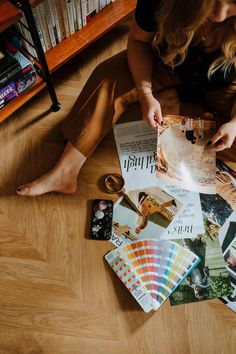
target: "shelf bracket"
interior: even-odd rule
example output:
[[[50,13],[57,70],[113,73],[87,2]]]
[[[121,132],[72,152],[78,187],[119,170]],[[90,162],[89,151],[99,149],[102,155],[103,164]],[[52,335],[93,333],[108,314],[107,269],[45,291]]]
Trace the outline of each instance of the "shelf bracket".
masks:
[[[49,70],[45,56],[37,29],[30,4],[28,0],[21,0],[17,2],[20,6],[25,15],[26,20],[30,31],[35,49],[37,53],[38,59],[41,66],[41,70],[43,74],[42,77],[45,82],[52,102],[51,109],[51,110],[55,112],[61,109],[61,105],[58,101],[54,86],[52,82],[51,74],[50,74]]]

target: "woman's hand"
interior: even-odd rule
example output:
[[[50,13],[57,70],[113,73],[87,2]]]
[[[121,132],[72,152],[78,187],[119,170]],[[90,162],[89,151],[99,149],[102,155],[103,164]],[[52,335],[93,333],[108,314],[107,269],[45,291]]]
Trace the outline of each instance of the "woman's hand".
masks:
[[[236,121],[234,120],[221,125],[216,134],[211,138],[210,142],[211,144],[207,143],[210,145],[215,145],[215,151],[217,152],[231,147],[236,137]]]
[[[157,128],[158,124],[162,124],[162,115],[161,108],[160,104],[156,98],[150,93],[151,94],[144,95],[140,98],[140,102],[141,106],[143,119],[147,121],[149,125],[153,128]]]

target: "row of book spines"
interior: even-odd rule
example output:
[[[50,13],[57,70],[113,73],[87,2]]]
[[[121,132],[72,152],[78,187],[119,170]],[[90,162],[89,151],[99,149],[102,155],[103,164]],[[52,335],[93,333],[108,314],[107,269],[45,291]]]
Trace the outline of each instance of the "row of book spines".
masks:
[[[5,54],[3,58],[0,61],[0,109],[4,107],[7,104],[13,99],[24,91],[36,81],[36,72],[30,60],[25,57],[22,53],[18,52],[14,54]]]
[[[35,83],[36,79],[36,73],[32,66],[28,65],[21,74],[22,75],[13,77],[11,81],[9,81],[4,85],[0,86],[0,109],[4,108],[7,104],[22,93],[28,88]]]
[[[64,39],[78,31],[87,24],[92,17],[110,3],[116,0],[45,0],[32,9],[35,22],[44,52],[45,52],[54,47]],[[26,29],[27,23],[23,12],[22,14],[22,19],[17,25],[18,30],[23,37],[24,46],[29,53],[34,57],[37,57],[36,50],[29,44],[33,41],[30,32]]]

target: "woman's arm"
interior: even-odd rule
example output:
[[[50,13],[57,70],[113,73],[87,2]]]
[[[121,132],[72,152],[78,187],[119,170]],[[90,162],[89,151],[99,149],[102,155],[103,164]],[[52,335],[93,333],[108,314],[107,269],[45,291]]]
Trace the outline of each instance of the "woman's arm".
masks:
[[[233,143],[236,138],[236,97],[231,111],[231,120],[228,122],[220,126],[220,127],[216,133],[211,139],[211,145],[215,145],[215,151],[221,151],[223,150],[231,147]]]
[[[141,29],[138,25],[134,19],[132,24],[128,40],[128,45],[127,50],[129,67],[135,83],[138,96],[141,105],[143,117],[152,127],[156,127],[157,123],[161,123],[162,119],[161,108],[159,103],[154,97],[152,93],[152,80],[153,58],[152,42],[155,36],[155,32],[147,32]]]

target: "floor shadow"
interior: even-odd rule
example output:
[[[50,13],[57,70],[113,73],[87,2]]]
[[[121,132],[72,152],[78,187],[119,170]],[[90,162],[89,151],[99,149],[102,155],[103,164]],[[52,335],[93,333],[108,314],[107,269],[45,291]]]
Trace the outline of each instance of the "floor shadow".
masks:
[[[145,313],[141,307],[116,274],[109,265],[105,259],[104,260],[105,267],[109,274],[111,281],[113,284],[117,299],[118,299],[121,310],[126,312],[133,313],[135,312],[139,315],[134,317],[129,317],[129,320],[134,322],[131,326],[129,324],[130,331],[129,335],[130,334],[134,333],[140,329],[146,322],[150,320],[155,313],[154,311],[148,312],[150,313]]]
[[[17,166],[13,163],[9,162],[10,168],[7,173],[8,177],[6,180],[6,178],[2,179],[0,187],[0,197],[11,196],[16,195],[16,190],[18,186],[32,181],[49,171],[55,164],[58,160],[65,148],[66,142],[60,134],[60,130],[57,124],[51,128],[47,130],[46,134],[42,135],[37,143],[27,142],[32,145],[29,151],[29,149],[24,153],[22,155],[20,161],[18,161]]]
[[[54,113],[53,112],[50,108],[36,116],[35,117],[32,121],[26,123],[17,130],[16,129],[15,133],[21,132],[22,130],[27,128],[31,126],[42,119],[49,115],[50,113]]]

